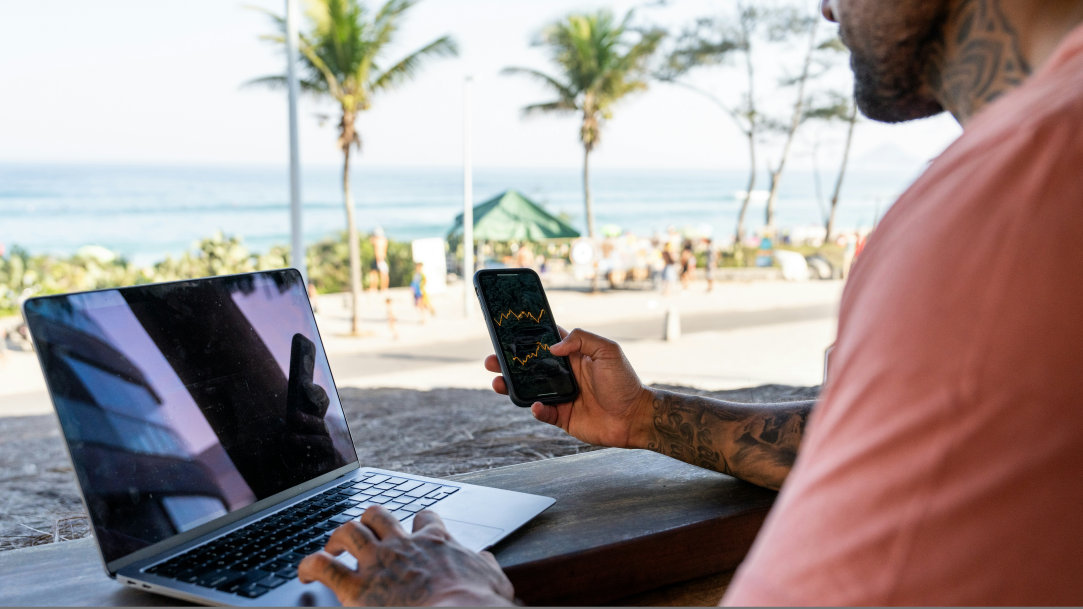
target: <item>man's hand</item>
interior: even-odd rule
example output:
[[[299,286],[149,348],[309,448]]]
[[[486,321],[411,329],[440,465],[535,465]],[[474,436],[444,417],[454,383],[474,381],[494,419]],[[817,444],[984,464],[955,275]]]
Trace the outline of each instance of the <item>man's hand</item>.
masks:
[[[326,413],[330,404],[330,399],[325,389],[314,382],[314,375],[316,355],[316,344],[298,332],[292,338],[289,375],[287,379],[286,414],[283,441],[286,448],[282,455],[291,455],[294,460],[287,469],[298,472],[298,476],[305,480],[345,464],[342,458],[335,449],[325,421]],[[298,463],[302,469],[297,470]]]
[[[513,604],[513,588],[490,552],[473,553],[453,540],[438,515],[429,511],[419,512],[414,518],[412,534],[407,534],[397,520],[384,508],[375,506],[365,510],[360,522],[348,522],[333,532],[324,550],[307,557],[300,564],[298,574],[302,582],[319,581],[331,588],[343,605],[387,606],[432,605],[472,606]],[[357,568],[352,570],[332,557],[349,551],[357,560]]]
[[[540,421],[559,426],[572,436],[591,444],[622,448],[645,448],[702,467],[729,474],[768,488],[778,489],[793,465],[814,401],[767,404],[746,404],[644,388],[617,343],[577,328],[570,333],[560,330],[563,340],[549,347],[553,355],[568,356],[581,391],[574,402],[552,406],[535,403],[531,407],[533,415]],[[507,394],[506,380],[499,375],[493,381],[494,391]],[[499,362],[494,354],[485,359],[485,368],[499,373]]]
[[[532,414],[539,420],[559,427],[578,439],[591,444],[625,448],[643,448],[647,442],[647,431],[651,423],[651,391],[644,387],[617,343],[577,328],[570,333],[560,329],[563,340],[549,347],[553,355],[569,357],[573,372],[579,385],[580,393],[573,402],[556,405],[546,405],[536,402],[531,407]],[[506,382],[501,375],[492,380],[494,391],[507,394]],[[485,368],[492,372],[501,372],[495,354],[485,359]]]

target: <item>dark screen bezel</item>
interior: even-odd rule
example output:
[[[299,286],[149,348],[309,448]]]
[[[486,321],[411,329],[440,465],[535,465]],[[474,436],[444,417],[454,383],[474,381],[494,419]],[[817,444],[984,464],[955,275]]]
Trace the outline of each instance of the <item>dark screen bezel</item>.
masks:
[[[562,356],[558,358],[563,361],[568,372],[568,379],[572,387],[569,393],[541,398],[522,394],[514,384],[496,329],[493,325],[490,309],[481,278],[488,275],[505,275],[518,274],[532,276],[546,309],[552,312],[552,310],[539,275],[530,268],[506,268],[502,269],[482,269],[474,274],[473,281],[476,294],[479,300],[485,321],[508,391],[509,399],[519,407],[528,407],[537,401],[546,404],[560,404],[570,402],[578,396],[579,388],[569,358]],[[559,337],[559,329],[551,313],[547,321],[554,331]]]
[[[353,449],[353,460],[333,470],[232,511],[218,518],[187,531],[178,533],[126,554],[109,559],[103,554],[100,544],[95,544],[108,576],[114,577],[121,568],[206,535],[329,482],[360,468],[352,431],[347,423],[345,429]],[[23,318],[29,320],[33,314],[30,309],[47,300],[61,300],[85,294],[114,291],[121,292],[188,283],[229,280],[249,275],[264,275],[285,274],[294,275],[290,279],[304,286],[303,278],[297,268],[282,269],[172,281],[33,297],[26,300],[21,307]],[[61,432],[64,447],[74,470],[78,469],[73,459],[68,436],[64,433],[59,412],[54,403],[53,415]],[[79,476],[74,476],[84,508],[93,527],[99,524],[86,501],[85,490]],[[323,358],[327,358],[314,313],[309,305],[308,311]],[[35,351],[44,375],[45,365],[42,352],[31,331],[31,340],[35,347]],[[331,369],[327,368],[331,387],[337,394],[338,390]],[[52,399],[53,391],[46,374],[46,387]],[[342,396],[337,396],[340,404]]]

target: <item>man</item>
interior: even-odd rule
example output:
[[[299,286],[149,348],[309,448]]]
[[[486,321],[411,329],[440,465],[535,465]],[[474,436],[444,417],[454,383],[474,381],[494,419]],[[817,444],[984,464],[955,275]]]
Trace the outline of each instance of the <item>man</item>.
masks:
[[[373,248],[374,258],[369,271],[369,290],[372,291],[378,290],[385,291],[389,288],[389,266],[387,261],[388,241],[381,226],[377,226],[370,237],[370,242]]]
[[[1063,0],[930,0],[919,2],[824,0],[822,8],[851,50],[858,103],[866,116],[897,122],[950,111],[966,130],[887,213],[851,275],[841,305],[838,335],[827,382],[818,405],[737,405],[643,388],[615,343],[577,329],[550,350],[571,358],[584,393],[571,405],[531,407],[535,416],[591,443],[651,449],[774,488],[786,481],[772,512],[723,600],[731,604],[1076,605],[1083,603],[1083,486],[1078,479],[1083,463],[1083,375],[1077,371],[1083,359],[1083,286],[1078,269],[1083,253],[1083,33],[1083,2]],[[383,523],[385,513],[369,510],[358,525],[348,525],[334,534],[328,552],[356,547],[363,566],[357,574],[335,566],[321,553],[302,564],[301,577],[329,582],[345,601],[368,601],[372,588],[394,589],[400,602],[509,603],[508,587],[485,556],[468,555],[448,567],[446,533],[428,516],[412,537]],[[412,577],[370,577],[381,565],[410,564]],[[396,548],[428,544],[440,551],[405,555]]]

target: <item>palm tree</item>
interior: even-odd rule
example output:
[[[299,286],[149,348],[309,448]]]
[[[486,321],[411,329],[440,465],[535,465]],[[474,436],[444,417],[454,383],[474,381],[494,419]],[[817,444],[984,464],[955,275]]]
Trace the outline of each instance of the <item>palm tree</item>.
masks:
[[[757,178],[757,145],[763,126],[763,118],[758,108],[758,99],[755,89],[756,80],[753,60],[757,35],[764,29],[771,28],[772,9],[738,0],[735,7],[736,16],[721,16],[701,18],[682,32],[667,60],[656,76],[661,81],[681,86],[706,98],[727,113],[748,142],[749,168],[747,184],[739,211],[734,234],[734,254],[741,257],[745,219],[753,196]],[[747,83],[742,91],[733,79],[725,80],[727,91],[741,91],[741,102],[733,104],[719,95],[690,83],[684,78],[694,69],[722,64],[734,53],[740,53]]]
[[[360,112],[370,109],[373,95],[393,88],[415,77],[423,62],[430,57],[456,55],[458,51],[455,41],[446,35],[435,40],[395,62],[385,62],[383,56],[398,30],[403,15],[420,0],[389,0],[374,13],[357,0],[308,0],[306,8],[307,29],[299,34],[300,85],[303,91],[334,101],[339,112],[337,145],[343,155],[342,183],[346,216],[352,302],[352,334],[359,335],[361,280],[360,247],[349,176],[351,149],[361,150],[361,137],[356,128],[356,119]],[[262,38],[284,45],[285,18],[268,12],[280,32]],[[267,76],[248,83],[280,87],[286,84],[285,76]]]
[[[522,67],[508,67],[502,71],[507,74],[522,74],[539,80],[557,97],[553,101],[529,105],[522,110],[528,115],[541,112],[577,113],[581,116],[579,138],[583,146],[583,192],[588,236],[593,238],[595,234],[589,179],[589,155],[598,144],[603,123],[612,117],[612,106],[628,94],[646,89],[647,61],[657,48],[663,36],[661,30],[636,31],[628,27],[633,14],[630,10],[619,24],[610,10],[604,9],[592,14],[572,14],[548,26],[542,31],[539,44],[550,47],[552,58],[560,70],[560,76],[552,76],[538,70]]]

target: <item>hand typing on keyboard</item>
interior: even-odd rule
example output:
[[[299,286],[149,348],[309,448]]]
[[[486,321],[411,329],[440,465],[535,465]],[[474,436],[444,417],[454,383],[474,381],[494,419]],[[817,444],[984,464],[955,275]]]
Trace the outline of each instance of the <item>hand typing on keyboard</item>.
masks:
[[[331,588],[343,605],[394,606],[419,605],[454,605],[458,606],[513,605],[514,590],[490,552],[473,553],[453,540],[438,515],[430,511],[421,511],[414,516],[412,533],[407,533],[396,518],[382,506],[372,506],[365,511],[359,521],[348,521],[332,533],[323,550],[304,558],[298,569],[298,575],[303,582],[319,581]],[[357,559],[357,569],[351,569],[332,558],[348,551]]]

